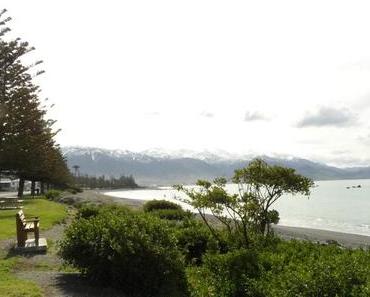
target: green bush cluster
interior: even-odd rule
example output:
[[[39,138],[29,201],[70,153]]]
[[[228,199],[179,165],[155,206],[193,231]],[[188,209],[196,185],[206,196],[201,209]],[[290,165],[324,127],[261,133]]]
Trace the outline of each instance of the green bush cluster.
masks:
[[[94,217],[95,217],[100,214],[104,216],[105,214],[109,215],[112,214],[117,215],[121,215],[121,216],[130,214],[132,211],[128,208],[124,206],[117,205],[111,204],[113,205],[102,205],[86,203],[85,203],[78,205],[78,210],[76,216],[79,219],[83,218],[84,219],[88,219]]]
[[[181,251],[185,258],[186,264],[197,265],[201,265],[203,256],[207,251],[217,252],[218,248],[217,242],[211,235],[208,229],[199,221],[194,219],[190,219],[185,221],[180,225],[176,226],[176,230],[175,234],[177,239],[177,243],[178,247]]]
[[[249,250],[241,249],[239,250],[231,251],[225,254],[206,255],[204,262],[204,268],[208,273],[208,277],[207,279],[209,287],[213,287],[216,294],[216,296],[257,297],[257,291],[255,288],[255,280],[259,275],[260,271],[256,252]]]
[[[62,191],[52,189],[52,190],[47,191],[45,195],[45,197],[49,200],[55,201],[59,200],[60,196],[61,198],[62,192]]]
[[[72,194],[82,193],[83,191],[80,187],[74,186],[71,186],[65,190],[69,192]]]
[[[285,297],[302,296],[302,297],[317,296],[349,296],[370,296],[370,251],[344,249],[334,245],[323,246],[308,242],[290,241],[292,242],[281,242],[278,246],[276,250],[262,252],[260,258],[264,260],[260,262],[264,268],[263,276],[260,281],[260,286],[264,296]]]
[[[119,288],[129,296],[187,296],[187,286],[183,261],[180,253],[176,246],[176,239],[168,224],[164,221],[149,215],[141,213],[135,213],[119,207],[101,207],[100,211],[88,213],[87,208],[80,212],[79,218],[69,226],[60,245],[60,254],[67,262],[77,267],[91,279],[107,285]]]
[[[222,254],[211,255],[207,254],[204,258],[204,265],[199,268],[188,268],[188,277],[191,288],[192,296],[197,297],[213,296],[218,297],[239,297],[243,296],[266,297],[311,297],[315,296],[338,297],[361,297],[370,296],[370,251],[343,249],[334,245],[322,246],[314,243],[293,241],[287,242],[282,241],[273,247],[267,246],[263,249],[253,250],[237,250]]]
[[[193,215],[189,212],[185,211],[181,209],[158,209],[160,210],[151,211],[150,213],[155,216],[159,217],[161,219],[173,221],[181,221],[191,217]]]
[[[78,206],[78,211],[76,215],[77,218],[89,219],[89,218],[97,216],[101,210],[101,206],[100,205],[90,204],[82,204]]]
[[[183,219],[177,218],[175,220],[161,219],[157,211],[177,211],[182,210],[180,206],[165,208],[167,203],[155,202],[148,212],[132,211],[122,206],[103,206],[83,205],[78,211],[76,220],[67,230],[61,245],[61,254],[64,259],[75,266],[92,279],[119,288],[129,296],[166,296],[219,297],[317,297],[361,297],[370,296],[370,251],[344,249],[337,245],[331,244],[325,246],[308,242],[296,241],[282,241],[271,234],[254,238],[251,248],[240,248],[235,242],[237,238],[225,237],[222,247],[204,223],[192,216]]]
[[[144,212],[151,212],[159,210],[182,210],[182,207],[179,205],[175,203],[169,201],[163,200],[150,200],[145,203],[143,207]]]
[[[147,202],[146,202],[143,207],[144,212],[149,213],[158,217],[162,219],[173,221],[181,221],[189,218],[193,215],[188,211],[184,211],[181,206],[172,202],[164,200],[151,200]]]

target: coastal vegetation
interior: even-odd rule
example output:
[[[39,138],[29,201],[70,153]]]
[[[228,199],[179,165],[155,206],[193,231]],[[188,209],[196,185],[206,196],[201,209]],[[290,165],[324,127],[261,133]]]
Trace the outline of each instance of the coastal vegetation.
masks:
[[[227,232],[223,227],[219,230],[227,240],[221,243],[217,242],[205,224],[194,216],[179,220],[158,219],[158,216],[117,206],[92,207],[86,205],[76,220],[67,230],[61,244],[61,255],[68,263],[72,264],[91,280],[104,285],[118,288],[130,296],[191,296],[198,297],[259,296],[263,297],[292,296],[369,296],[370,284],[370,250],[348,250],[334,243],[325,245],[303,241],[284,241],[276,237],[270,232],[268,236],[262,237],[255,236],[248,248],[241,247],[234,239],[227,236]],[[171,270],[171,278],[167,277]]]
[[[159,218],[142,213],[133,212],[123,207],[113,207],[109,206],[91,212],[86,217],[86,211],[66,230],[65,237],[61,244],[61,256],[67,261],[80,269],[92,280],[97,281],[103,284],[119,288],[129,296],[187,296],[185,270],[180,252],[177,248],[176,241],[173,231],[167,223]]]
[[[78,209],[58,246],[60,256],[66,261],[66,266],[73,271],[78,270],[95,291],[105,287],[114,288],[127,296],[192,296],[196,297],[259,296],[269,297],[282,296],[334,296],[369,296],[370,282],[370,250],[354,250],[346,249],[333,242],[325,245],[306,241],[284,241],[275,236],[271,229],[263,235],[258,233],[261,228],[250,228],[250,242],[247,248],[242,245],[243,241],[238,232],[231,237],[228,230],[216,219],[207,221],[220,233],[222,241],[218,241],[204,222],[199,216],[186,212],[179,205],[166,201],[156,200],[147,202],[141,209],[134,210],[126,207],[112,204],[101,205],[88,203],[75,204]],[[4,257],[0,259],[1,275],[0,287],[7,293],[19,287],[18,292],[25,292],[23,296],[43,296],[42,291],[34,283],[17,278],[12,272],[22,267],[24,260],[21,256]],[[45,218],[45,230],[66,217],[65,206],[45,199],[26,200],[25,211]],[[15,237],[14,230],[10,225],[14,221],[13,213],[0,218],[1,225],[13,230],[13,234],[3,234],[3,238]],[[157,212],[174,211],[187,214],[183,216],[160,216]]]
[[[370,250],[352,250],[343,248],[335,242],[324,244],[292,240],[286,242],[275,235],[269,225],[277,223],[279,214],[269,207],[284,193],[299,193],[308,194],[313,181],[295,173],[292,169],[268,165],[260,160],[256,160],[245,168],[235,171],[234,180],[238,180],[241,184],[249,182],[237,196],[228,194],[225,188],[225,180],[219,178],[213,183],[201,180],[195,189],[177,186],[179,190],[188,194],[188,202],[202,210],[197,215],[191,214],[185,216],[161,215],[162,212],[184,212],[180,206],[167,201],[148,201],[141,210],[135,211],[117,206],[106,206],[102,207],[84,206],[79,212],[75,221],[67,230],[61,244],[61,256],[70,264],[76,267],[89,279],[104,285],[118,288],[130,296],[145,296],[240,297],[245,296],[262,297],[361,296],[369,296],[370,288]],[[212,216],[206,213],[205,208],[211,209]],[[162,253],[168,253],[170,257],[162,257]],[[149,267],[149,263],[155,263],[155,268]],[[168,291],[163,296],[163,287]],[[167,276],[171,270],[171,278]]]
[[[227,230],[228,237],[240,240],[239,245],[247,248],[251,243],[251,236],[255,235],[268,236],[271,231],[270,226],[272,223],[277,224],[279,220],[279,213],[275,210],[271,210],[271,206],[284,194],[302,194],[308,196],[313,185],[313,181],[303,176],[296,173],[294,169],[284,167],[276,165],[272,166],[260,159],[254,159],[247,167],[235,170],[235,173],[232,179],[234,183],[238,184],[238,194],[229,194],[226,189],[227,180],[224,178],[216,178],[213,183],[203,180],[198,180],[196,188],[188,188],[180,185],[175,187],[180,191],[186,194],[187,198],[181,200],[196,209],[206,225],[217,241],[222,242],[223,240],[219,230],[213,226],[209,221],[209,216],[206,215],[207,211],[211,212],[212,218],[216,218],[220,224],[225,227],[222,231]]]

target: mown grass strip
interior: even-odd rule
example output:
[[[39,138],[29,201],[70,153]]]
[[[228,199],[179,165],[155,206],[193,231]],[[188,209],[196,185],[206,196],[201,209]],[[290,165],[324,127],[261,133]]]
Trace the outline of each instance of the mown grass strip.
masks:
[[[17,262],[17,258],[11,258],[9,259],[0,260],[0,297],[42,297],[43,295],[41,289],[35,284],[29,281],[17,279],[13,274],[12,276],[12,271],[15,266]]]
[[[67,211],[65,206],[61,204],[43,199],[31,199],[29,200],[25,200],[23,204],[24,206],[23,210],[26,217],[38,216],[40,219],[40,223],[41,231],[51,228],[53,225],[62,221],[67,217]],[[0,239],[16,238],[16,226],[15,215],[20,210],[0,210]]]

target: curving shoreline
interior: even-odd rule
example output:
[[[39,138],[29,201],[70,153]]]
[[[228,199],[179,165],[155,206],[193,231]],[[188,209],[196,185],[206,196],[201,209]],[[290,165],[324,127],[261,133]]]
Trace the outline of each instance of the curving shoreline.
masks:
[[[348,248],[366,248],[370,249],[370,236],[361,235],[317,229],[277,225],[272,227],[276,234],[281,238],[289,240],[293,239],[302,240],[306,240],[314,242],[325,243],[328,241],[336,241],[341,245]],[[86,190],[82,193],[66,195],[65,198],[75,200],[75,202],[89,202],[101,204],[114,203],[125,205],[135,208],[139,208],[146,202],[143,200],[113,197],[104,194],[98,190]]]

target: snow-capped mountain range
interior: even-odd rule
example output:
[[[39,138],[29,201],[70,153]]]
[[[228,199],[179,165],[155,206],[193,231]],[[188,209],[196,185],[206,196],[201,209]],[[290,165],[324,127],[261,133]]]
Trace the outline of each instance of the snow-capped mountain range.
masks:
[[[148,158],[169,159],[173,159],[190,158],[214,162],[229,160],[233,160],[250,159],[254,157],[254,155],[248,154],[233,154],[226,151],[220,150],[208,151],[210,150],[200,151],[202,152],[197,151],[182,149],[184,150],[166,150],[161,148],[157,148],[149,149],[143,151],[137,152],[126,150],[115,149],[115,150],[91,147],[80,147],[75,146],[71,147],[63,147],[62,150],[65,155],[84,155],[88,154],[92,156],[93,159],[95,155],[104,154],[110,156],[114,158],[123,158],[144,159]]]
[[[113,150],[89,147],[63,147],[62,151],[67,160],[70,167],[76,165],[80,166],[80,174],[115,176],[132,174],[140,185],[171,185],[175,183],[193,183],[198,179],[212,179],[218,176],[231,177],[235,169],[246,166],[257,155],[244,155],[232,154],[221,150],[215,151],[207,151],[199,152],[188,150],[181,150],[171,151],[160,149],[152,149],[139,152],[134,152],[127,150]],[[282,165],[294,168],[300,173],[317,180],[340,179],[351,179],[370,178],[370,167],[364,167],[348,168],[344,169],[289,156],[279,157],[260,156],[269,163]]]

